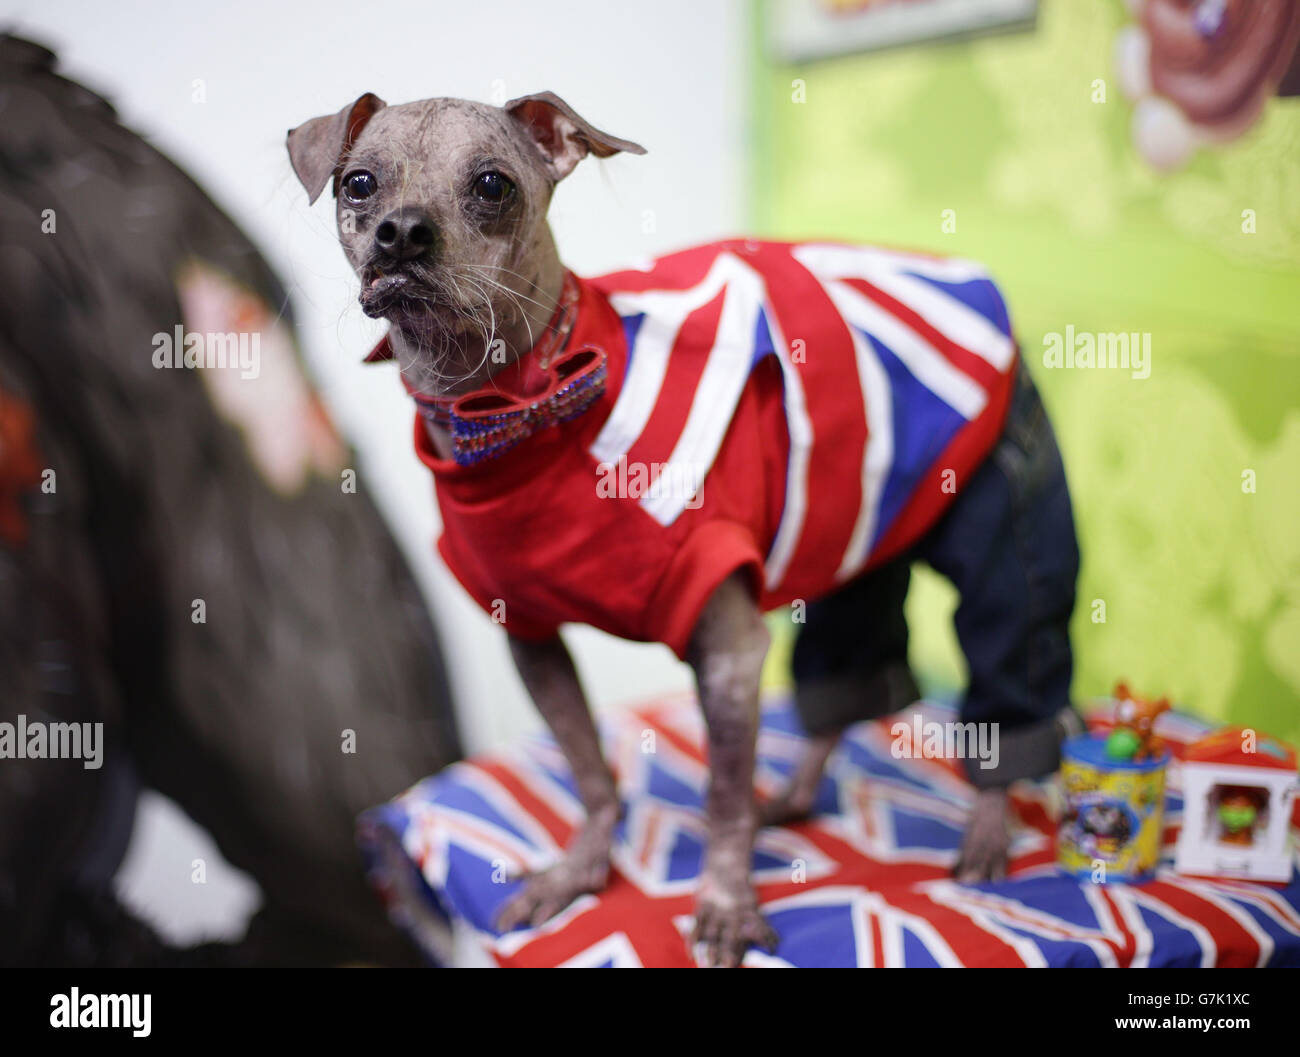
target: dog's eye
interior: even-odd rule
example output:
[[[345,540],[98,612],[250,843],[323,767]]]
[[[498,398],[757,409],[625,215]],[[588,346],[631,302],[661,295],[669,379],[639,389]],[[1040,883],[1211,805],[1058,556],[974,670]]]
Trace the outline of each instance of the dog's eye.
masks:
[[[377,182],[374,176],[370,172],[362,170],[351,173],[343,180],[343,188],[345,196],[351,201],[358,202],[372,196],[377,188]]]
[[[475,179],[472,189],[473,195],[478,199],[485,202],[497,204],[504,202],[514,190],[514,185],[508,178],[499,172],[489,171],[481,174]]]

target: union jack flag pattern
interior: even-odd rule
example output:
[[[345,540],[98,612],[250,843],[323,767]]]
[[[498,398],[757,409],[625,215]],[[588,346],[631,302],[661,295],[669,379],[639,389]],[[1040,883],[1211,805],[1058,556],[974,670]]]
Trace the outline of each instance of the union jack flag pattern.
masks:
[[[704,480],[713,464],[754,366],[771,355],[780,365],[789,445],[782,514],[763,569],[770,600],[803,596],[852,577],[877,558],[901,549],[934,520],[951,489],[922,487],[937,473],[950,468],[961,481],[992,445],[1005,407],[1017,352],[1005,303],[986,271],[973,262],[856,245],[740,241],[699,247],[593,280],[623,321],[627,367],[613,407],[590,451],[601,463],[633,462],[658,467],[673,480]],[[663,525],[672,524],[692,497],[689,489],[664,488],[644,497],[641,506]]]
[[[894,758],[889,720],[852,727],[829,765],[812,820],[759,831],[752,870],[763,909],[781,939],[775,953],[748,952],[746,966],[1300,966],[1300,873],[1284,887],[1178,876],[1169,867],[1181,815],[1177,763],[1172,770],[1166,820],[1167,861],[1153,880],[1139,885],[1083,883],[1060,872],[1054,864],[1052,783],[1020,783],[1011,796],[1017,823],[1007,880],[975,886],[959,885],[949,877],[973,794],[956,761]],[[501,966],[687,966],[693,895],[706,840],[703,800],[707,779],[702,725],[693,701],[681,699],[628,710],[611,718],[601,730],[607,756],[616,772],[625,812],[616,835],[611,878],[606,891],[579,899],[545,926],[500,935],[492,925],[497,911],[518,887],[517,875],[547,866],[557,858],[582,816],[574,784],[558,748],[546,737],[457,764],[362,817],[359,830],[375,883],[396,921],[411,931],[435,960],[446,957],[446,922],[457,919]],[[802,737],[788,699],[775,698],[764,707],[756,783],[772,793],[788,778]],[[1184,715],[1162,716],[1157,729],[1176,755],[1210,728]],[[945,706],[921,704],[922,719],[945,722],[956,718]]]
[[[932,526],[992,448],[1003,426],[1018,359],[1007,309],[995,285],[979,265],[863,246],[731,241],[697,247],[597,279],[581,279],[568,355],[593,349],[605,354],[606,388],[584,413],[473,467],[450,467],[431,452],[422,428],[416,430],[417,452],[434,473],[443,523],[440,553],[469,593],[487,609],[504,599],[513,633],[544,638],[565,622],[588,623],[625,638],[665,642],[681,656],[702,606],[724,576],[740,568],[751,571],[764,609],[819,596],[912,545]],[[648,470],[638,488],[593,488],[614,467]]]

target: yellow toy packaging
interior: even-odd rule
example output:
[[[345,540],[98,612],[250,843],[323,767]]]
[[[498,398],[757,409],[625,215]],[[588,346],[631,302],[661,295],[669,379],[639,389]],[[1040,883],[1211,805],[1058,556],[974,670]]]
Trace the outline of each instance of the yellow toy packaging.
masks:
[[[1169,753],[1165,750],[1144,761],[1118,760],[1108,753],[1106,736],[1087,734],[1069,739],[1062,747],[1061,777],[1065,799],[1065,813],[1058,833],[1057,860],[1062,869],[1082,879],[1136,881],[1152,875],[1159,859],[1163,834],[1165,774]]]

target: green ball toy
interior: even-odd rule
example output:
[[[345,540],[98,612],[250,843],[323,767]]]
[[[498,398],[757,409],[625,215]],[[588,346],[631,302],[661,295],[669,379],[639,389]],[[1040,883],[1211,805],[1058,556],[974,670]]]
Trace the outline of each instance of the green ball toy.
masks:
[[[1128,728],[1117,728],[1111,732],[1106,741],[1105,750],[1108,758],[1119,761],[1129,761],[1133,759],[1139,749],[1141,742],[1136,732]]]

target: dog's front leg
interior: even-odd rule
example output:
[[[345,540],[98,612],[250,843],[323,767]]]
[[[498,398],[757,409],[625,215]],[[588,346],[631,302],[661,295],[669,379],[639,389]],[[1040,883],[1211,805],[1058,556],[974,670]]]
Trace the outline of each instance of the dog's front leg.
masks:
[[[538,926],[568,905],[577,896],[602,889],[608,878],[610,845],[620,810],[613,777],[602,756],[598,736],[572,659],[560,636],[539,643],[510,638],[511,651],[520,676],[570,765],[587,816],[558,864],[528,878],[523,888],[499,911],[497,924],[504,932],[523,924]]]
[[[688,658],[695,672],[701,706],[707,723],[711,780],[707,797],[708,846],[696,901],[696,919],[693,941],[705,945],[709,965],[738,967],[750,945],[773,949],[777,938],[760,913],[750,878],[753,842],[758,823],[753,781],[759,713],[759,681],[770,638],[744,577],[735,573],[716,590],[701,616],[691,640]]]

